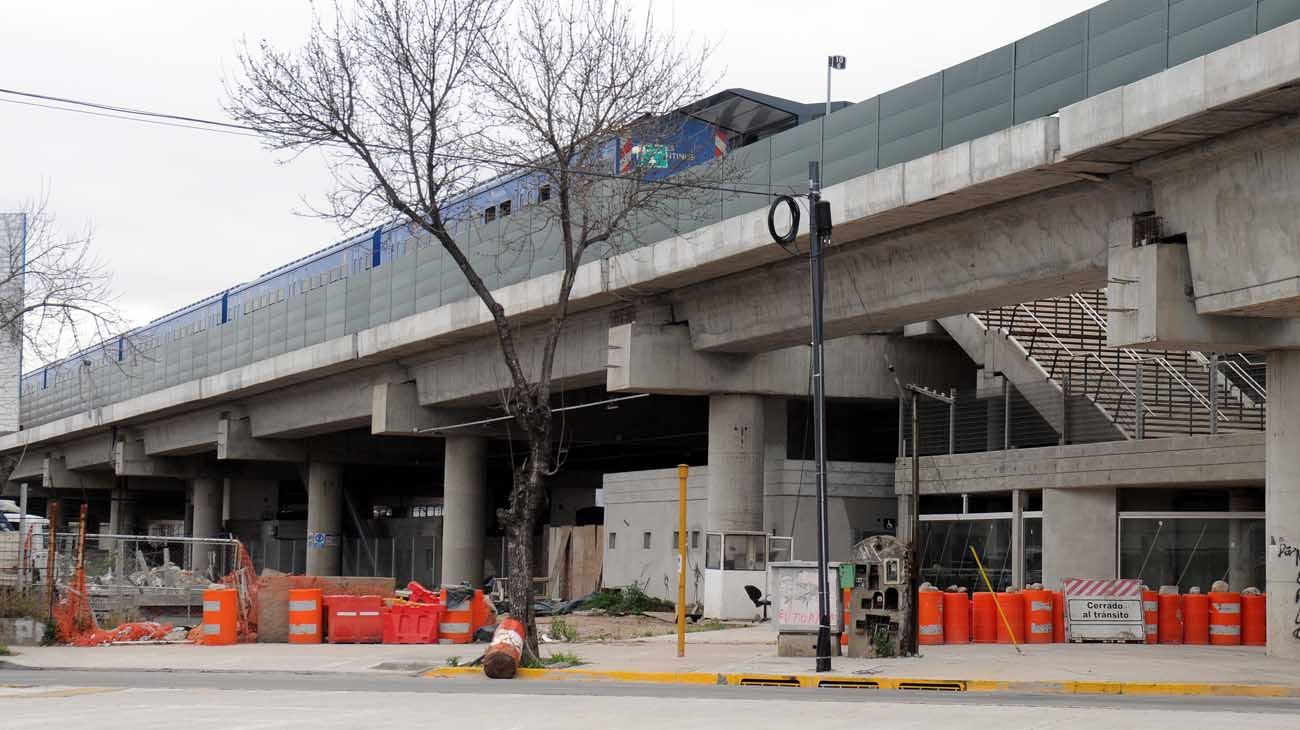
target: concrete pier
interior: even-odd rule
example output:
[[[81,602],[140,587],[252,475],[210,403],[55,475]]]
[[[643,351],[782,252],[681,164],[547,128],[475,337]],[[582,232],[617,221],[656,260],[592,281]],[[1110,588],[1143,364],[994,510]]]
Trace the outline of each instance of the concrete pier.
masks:
[[[1271,352],[1268,359],[1268,391],[1265,460],[1266,547],[1265,551],[1268,604],[1268,651],[1270,655],[1300,660],[1300,625],[1297,612],[1300,608],[1300,594],[1296,591],[1300,578],[1300,351]]]
[[[341,470],[338,464],[313,462],[308,466],[308,503],[306,560],[305,571],[307,575],[339,575],[341,568],[341,555],[342,497]]]
[[[224,496],[224,482],[221,478],[204,477],[193,480],[191,488],[192,516],[192,536],[198,538],[210,538],[217,537],[221,531]],[[211,546],[198,544],[192,548],[192,561],[194,570],[215,579],[228,571],[229,567],[210,563],[220,553]]]
[[[465,582],[479,587],[483,581],[483,564],[486,523],[486,492],[485,461],[487,440],[481,437],[467,436],[451,436],[446,438],[443,489],[443,523],[441,573],[442,584],[453,584]]]
[[[1060,589],[1063,580],[1076,577],[1107,578],[1116,577],[1117,549],[1117,491],[1112,488],[1059,489],[1043,489],[1043,584],[1050,589]]]
[[[718,394],[709,396],[707,510],[706,528],[711,531],[728,530],[763,531],[765,430],[764,425],[764,398],[753,395]]]

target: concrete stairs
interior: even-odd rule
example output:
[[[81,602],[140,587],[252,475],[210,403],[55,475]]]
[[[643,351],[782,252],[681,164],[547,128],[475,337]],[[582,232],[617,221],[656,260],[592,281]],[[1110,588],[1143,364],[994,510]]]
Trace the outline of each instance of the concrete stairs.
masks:
[[[1108,347],[1105,321],[1107,304],[1105,290],[1084,292],[940,320],[940,325],[984,370],[1003,374],[1059,433],[1067,413],[1071,432],[1082,437],[1070,441],[1210,434],[1212,390],[1217,404],[1217,432],[1252,431],[1263,429],[1265,397],[1261,359],[1235,354],[1221,355],[1216,388],[1210,388],[1210,358],[1202,353]]]

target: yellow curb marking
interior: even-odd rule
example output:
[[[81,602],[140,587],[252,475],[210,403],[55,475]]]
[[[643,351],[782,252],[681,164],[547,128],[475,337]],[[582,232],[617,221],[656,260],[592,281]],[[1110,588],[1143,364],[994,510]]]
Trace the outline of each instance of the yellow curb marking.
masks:
[[[820,686],[909,691],[1025,692],[1060,694],[1227,696],[1274,698],[1285,697],[1300,697],[1300,686],[1197,683],[1074,681],[1028,681],[925,679],[855,675],[826,675],[644,671],[577,669],[520,669],[515,678],[527,680],[594,680],[668,684],[789,687],[794,688],[816,688]],[[423,677],[449,677],[482,676],[482,670],[472,667],[430,669]]]

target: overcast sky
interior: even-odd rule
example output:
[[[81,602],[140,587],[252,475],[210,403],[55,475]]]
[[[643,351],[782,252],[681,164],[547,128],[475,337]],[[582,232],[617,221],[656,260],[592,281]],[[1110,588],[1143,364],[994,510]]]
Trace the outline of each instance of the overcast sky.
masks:
[[[308,202],[320,202],[331,181],[318,156],[307,155],[287,164],[249,138],[115,120],[0,102],[0,212],[45,193],[64,228],[93,227],[95,250],[113,271],[122,310],[140,324],[345,237],[336,224],[307,216]],[[1000,46],[1096,4],[1098,0],[807,0],[652,0],[658,20],[717,45],[714,61],[724,87],[743,87],[801,101],[824,99],[824,56],[835,53],[848,56],[848,69],[835,75],[834,98],[858,101]],[[0,87],[222,120],[221,79],[236,69],[235,48],[240,37],[296,46],[304,36],[311,9],[306,0],[8,0],[0,27]]]

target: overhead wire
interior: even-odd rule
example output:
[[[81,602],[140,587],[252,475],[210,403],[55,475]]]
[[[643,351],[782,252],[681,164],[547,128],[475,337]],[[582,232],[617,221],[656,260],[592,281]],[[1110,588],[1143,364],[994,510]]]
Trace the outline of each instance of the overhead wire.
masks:
[[[186,115],[175,114],[0,87],[0,93],[32,99],[100,110],[96,116],[158,124],[162,120],[171,126],[199,131],[234,133],[242,136],[261,137],[274,134],[291,137],[295,136],[247,125]],[[728,186],[639,177],[574,168],[565,168],[534,163],[514,162],[463,154],[431,151],[430,156],[448,161],[472,163],[524,171],[559,173],[581,176],[635,182],[656,186],[771,197],[779,187],[793,190],[793,186],[774,186],[769,183],[765,191]],[[29,102],[25,105],[61,111],[88,114],[87,110]],[[376,150],[406,154],[408,150],[387,145],[368,145]],[[347,147],[346,143],[335,140],[324,140],[320,143],[332,146]],[[303,142],[310,141],[304,135]]]

